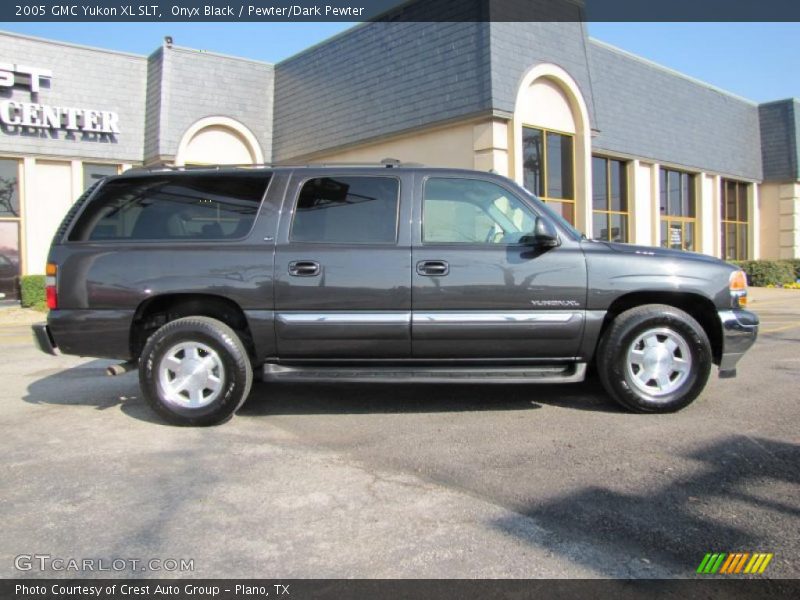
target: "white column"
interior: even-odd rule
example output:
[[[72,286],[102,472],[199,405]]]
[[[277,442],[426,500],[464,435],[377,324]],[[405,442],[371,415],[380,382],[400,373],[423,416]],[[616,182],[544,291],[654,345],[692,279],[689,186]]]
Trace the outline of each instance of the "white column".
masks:
[[[82,193],[84,188],[83,181],[83,175],[82,162],[78,160],[71,160],[71,191],[72,201],[77,200]]]
[[[473,143],[474,161],[473,168],[480,171],[492,171],[504,176],[509,176],[509,162],[508,151],[509,129],[507,121],[493,120],[475,125],[473,129]]]
[[[650,185],[651,189],[650,203],[652,216],[650,221],[652,246],[660,246],[661,242],[660,211],[660,165],[656,163],[651,165]]]
[[[748,196],[747,200],[749,221],[748,230],[748,255],[751,260],[758,260],[760,257],[760,217],[759,206],[760,202],[759,197],[759,184],[753,183],[748,186]]]
[[[21,200],[21,215],[20,240],[21,262],[21,274],[24,275],[32,274],[28,257],[28,247],[29,243],[36,243],[35,236],[32,236],[30,232],[33,226],[33,222],[36,217],[36,212],[31,205],[32,203],[32,193],[35,177],[35,159],[31,157],[25,157],[23,160],[22,172],[23,170],[23,192]]]
[[[700,239],[695,241],[695,250],[713,256],[718,256],[715,246],[714,228],[718,222],[714,217],[714,201],[713,184],[718,178],[705,173],[701,173],[696,176],[695,186],[697,219],[697,229],[695,234]]]
[[[800,184],[796,183],[780,185],[779,210],[779,228],[780,258],[785,259],[800,258]]]
[[[652,221],[654,217],[652,201],[652,170],[650,165],[643,163],[637,158],[629,162],[628,170],[629,212],[631,216],[631,230],[630,241],[635,244],[646,245],[654,245]]]

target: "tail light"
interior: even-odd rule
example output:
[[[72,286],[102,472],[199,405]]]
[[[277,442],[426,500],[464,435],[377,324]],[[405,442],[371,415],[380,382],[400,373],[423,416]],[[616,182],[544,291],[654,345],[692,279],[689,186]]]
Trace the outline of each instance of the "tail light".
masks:
[[[46,298],[46,303],[49,309],[53,310],[58,308],[57,281],[57,265],[50,263],[48,263],[46,267],[46,279],[45,286]]]
[[[741,270],[731,273],[729,281],[729,288],[732,300],[733,306],[743,308],[747,306],[747,296],[748,288],[746,274]]]

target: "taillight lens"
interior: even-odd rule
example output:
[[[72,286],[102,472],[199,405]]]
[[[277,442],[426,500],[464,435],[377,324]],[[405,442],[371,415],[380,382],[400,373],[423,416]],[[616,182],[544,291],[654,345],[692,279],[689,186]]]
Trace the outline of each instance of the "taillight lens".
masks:
[[[731,273],[729,281],[729,288],[733,303],[735,307],[747,307],[747,292],[748,288],[746,275],[742,269]]]
[[[50,263],[48,263],[46,267],[46,285],[45,289],[46,295],[46,303],[49,309],[53,310],[58,308],[57,281],[57,265]]]

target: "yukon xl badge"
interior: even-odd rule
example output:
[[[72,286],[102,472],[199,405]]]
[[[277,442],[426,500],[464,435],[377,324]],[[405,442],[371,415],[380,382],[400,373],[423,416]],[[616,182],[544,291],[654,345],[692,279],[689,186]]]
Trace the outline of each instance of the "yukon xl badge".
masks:
[[[575,300],[531,300],[531,305],[539,307],[580,307],[580,303]]]

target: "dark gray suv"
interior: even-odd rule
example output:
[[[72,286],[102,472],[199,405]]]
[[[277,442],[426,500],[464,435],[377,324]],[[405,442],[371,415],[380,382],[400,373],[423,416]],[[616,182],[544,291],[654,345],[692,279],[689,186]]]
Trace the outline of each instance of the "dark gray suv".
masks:
[[[745,309],[747,289],[744,274],[729,264],[700,254],[588,240],[529,192],[502,176],[471,171],[392,165],[380,166],[238,167],[136,171],[103,180],[85,193],[66,216],[53,241],[47,269],[48,323],[33,326],[41,350],[125,361],[109,370],[115,374],[138,366],[143,396],[162,417],[175,424],[208,425],[228,419],[248,397],[255,371],[266,381],[319,381],[565,383],[581,381],[592,364],[609,395],[629,409],[642,412],[673,412],[691,403],[702,392],[714,363],[722,376],[735,376],[735,365],[757,336],[758,319]]]

